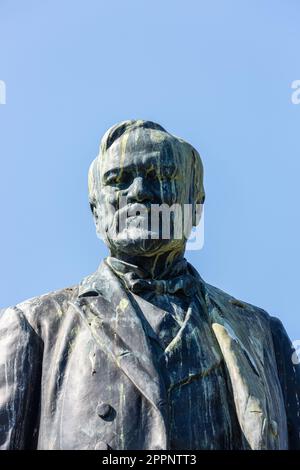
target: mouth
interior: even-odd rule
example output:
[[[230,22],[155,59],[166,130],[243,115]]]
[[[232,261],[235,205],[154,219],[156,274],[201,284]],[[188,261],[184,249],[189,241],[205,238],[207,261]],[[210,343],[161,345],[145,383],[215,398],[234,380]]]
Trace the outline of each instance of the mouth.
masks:
[[[120,219],[121,219],[125,220],[130,218],[131,219],[135,217],[142,217],[148,215],[151,211],[151,207],[152,203],[148,203],[144,204],[142,203],[138,203],[134,202],[136,203],[128,204],[120,208],[117,210],[115,215]]]
[[[148,202],[146,203],[142,203],[134,202],[136,203],[131,203],[124,207],[128,210],[127,211],[131,213],[145,211],[150,212],[151,208],[151,207],[153,203]]]
[[[143,238],[141,239],[147,239],[152,236],[151,224],[151,220],[150,213],[151,209],[150,204],[148,207],[144,205],[137,203],[133,203],[125,207],[118,211],[116,215],[117,229],[117,233],[121,234],[122,232],[124,236]]]
[[[159,202],[149,200],[144,202],[135,202],[124,205],[115,212],[115,230],[118,235],[126,236],[130,234],[130,236],[135,237],[149,239],[147,238],[159,239],[172,238],[172,224],[166,222],[166,233],[163,228],[165,221],[164,214],[160,211],[159,206],[160,206]],[[156,212],[158,208],[158,215]],[[168,234],[171,229],[169,237]]]

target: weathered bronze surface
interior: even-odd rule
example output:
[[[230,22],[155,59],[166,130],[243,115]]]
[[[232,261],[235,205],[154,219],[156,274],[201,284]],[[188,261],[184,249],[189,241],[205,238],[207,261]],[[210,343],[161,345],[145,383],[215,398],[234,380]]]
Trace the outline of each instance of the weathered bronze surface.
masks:
[[[191,205],[191,225],[197,226],[200,215],[199,206],[204,202],[203,169],[199,154],[191,145],[167,132],[159,125],[148,121],[125,121],[111,128],[102,139],[99,156],[92,163],[89,174],[89,197],[98,235],[105,240],[110,252],[95,273],[82,280],[80,284],[25,301],[0,313],[0,448],[8,449],[300,449],[300,366],[293,364],[291,343],[280,321],[259,308],[240,301],[204,281],[185,257],[186,236],[175,237],[175,218],[171,217],[169,238],[163,237],[161,226],[148,225],[152,204]],[[136,209],[146,207],[146,212],[126,220],[122,227],[118,216],[129,208]],[[120,206],[121,197],[126,197],[126,208]]]

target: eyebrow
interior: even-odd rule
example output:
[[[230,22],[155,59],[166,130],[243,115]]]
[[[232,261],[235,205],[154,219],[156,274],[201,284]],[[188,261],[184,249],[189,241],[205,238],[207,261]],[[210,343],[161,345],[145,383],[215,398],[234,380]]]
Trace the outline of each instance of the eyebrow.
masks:
[[[167,163],[160,166],[157,165],[157,160],[148,160],[147,165],[141,164],[138,165],[134,164],[125,165],[121,167],[120,166],[116,167],[113,167],[109,169],[103,174],[102,178],[105,180],[110,176],[113,174],[118,175],[125,171],[125,172],[129,173],[135,170],[136,168],[144,170],[146,172],[154,167],[155,169],[159,170],[160,167],[163,170],[169,171],[172,175],[173,174],[178,170],[177,167],[173,164]]]
[[[124,171],[126,172],[130,172],[131,169],[135,167],[135,165],[129,165],[127,166],[117,167],[113,167],[107,170],[102,176],[102,178],[104,182],[112,175],[117,175],[115,176],[121,175]]]

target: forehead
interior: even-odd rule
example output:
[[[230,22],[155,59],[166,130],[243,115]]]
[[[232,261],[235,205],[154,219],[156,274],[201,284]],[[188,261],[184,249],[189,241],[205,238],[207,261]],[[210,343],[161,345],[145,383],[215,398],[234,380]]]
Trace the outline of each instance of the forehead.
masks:
[[[165,133],[150,130],[142,132],[132,132],[124,135],[112,144],[112,145],[102,157],[101,166],[102,172],[107,171],[113,168],[124,168],[128,166],[136,166],[137,168],[170,166],[179,167],[182,163],[182,156],[180,150],[176,144],[175,139]]]

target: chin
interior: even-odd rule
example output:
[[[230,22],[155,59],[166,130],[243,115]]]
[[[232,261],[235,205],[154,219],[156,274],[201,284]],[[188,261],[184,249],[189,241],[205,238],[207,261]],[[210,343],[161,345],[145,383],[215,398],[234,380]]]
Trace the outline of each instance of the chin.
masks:
[[[136,229],[125,229],[114,237],[107,240],[110,247],[127,254],[138,255],[146,254],[150,256],[160,252],[168,251],[171,249],[175,249],[182,244],[181,240],[154,238],[159,236],[157,233],[141,229],[134,228]]]

